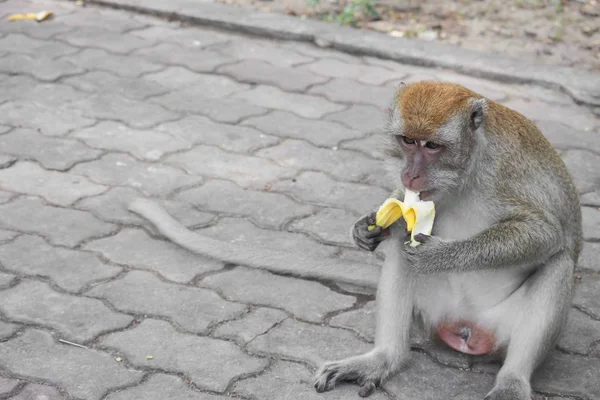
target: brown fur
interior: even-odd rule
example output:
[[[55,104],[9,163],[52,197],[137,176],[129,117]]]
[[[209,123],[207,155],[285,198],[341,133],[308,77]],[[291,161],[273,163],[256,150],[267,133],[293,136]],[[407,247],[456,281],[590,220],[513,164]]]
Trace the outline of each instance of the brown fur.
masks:
[[[437,130],[459,112],[466,110],[469,104],[469,99],[484,97],[457,84],[424,81],[407,85],[400,90],[397,96],[397,101],[404,123],[404,135],[416,140],[429,140],[433,138]]]

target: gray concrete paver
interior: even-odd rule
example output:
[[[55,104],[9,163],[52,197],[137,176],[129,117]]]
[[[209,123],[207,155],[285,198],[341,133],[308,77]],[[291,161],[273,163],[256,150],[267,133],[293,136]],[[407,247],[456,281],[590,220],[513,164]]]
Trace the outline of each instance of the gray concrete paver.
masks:
[[[308,321],[320,322],[327,313],[337,310],[348,308],[354,304],[356,298],[337,293],[319,283],[300,280],[289,277],[278,276],[266,271],[259,270],[242,267],[236,267],[235,269],[207,277],[199,282],[199,286],[215,289],[222,293],[226,298],[245,303],[282,308],[288,311],[295,316]]]
[[[111,393],[104,400],[130,400],[134,399],[155,400],[164,400],[168,399],[179,400],[224,400],[231,397],[210,394],[197,391],[190,388],[188,384],[180,378],[175,376],[158,373],[152,376],[143,384],[117,392]]]
[[[535,85],[504,84],[440,69],[428,69],[365,56],[356,56],[302,42],[272,40],[187,25],[119,10],[52,0],[0,0],[0,17],[13,12],[56,11],[52,20],[0,24],[0,269],[0,397],[14,389],[13,399],[187,399],[344,399],[357,397],[355,385],[341,385],[332,392],[318,395],[312,387],[312,368],[322,361],[360,354],[372,347],[375,313],[374,282],[382,261],[381,254],[358,251],[348,235],[354,219],[378,207],[391,191],[381,158],[385,114],[399,80],[435,79],[461,83],[532,118],[566,161],[582,197],[585,239],[569,323],[554,352],[534,378],[534,389],[549,399],[599,399],[598,381],[592,374],[600,368],[599,242],[600,238],[599,114],[573,101],[569,94]],[[491,387],[497,368],[442,347],[416,332],[411,343],[416,350],[408,367],[373,395],[375,399],[480,399]],[[178,220],[200,233],[223,241],[332,258],[335,262],[327,272],[309,265],[290,275],[238,266],[192,254],[157,235],[155,229],[127,210],[127,204],[138,196],[152,196]],[[243,10],[228,8],[230,23],[308,38],[304,21],[248,17]],[[182,1],[139,1],[139,6],[182,13],[201,4],[218,10],[225,5]],[[335,27],[316,35],[350,48],[368,43],[356,30],[339,36]],[[580,87],[576,76],[573,97],[591,99]],[[366,288],[331,281],[349,276]],[[88,350],[57,341],[61,338],[90,345]],[[454,58],[435,51],[427,59]],[[383,43],[368,42],[380,51]],[[297,277],[308,273],[314,281]]]
[[[22,275],[48,277],[57,285],[65,290],[75,292],[80,290],[89,283],[113,277],[123,270],[121,268],[103,263],[97,256],[92,253],[52,246],[39,237],[30,235],[22,235],[11,242],[0,246],[0,261],[6,269]]]
[[[124,312],[139,314],[147,314],[169,318],[189,332],[202,333],[212,324],[234,318],[240,314],[247,308],[243,305],[225,301],[212,291],[194,287],[170,284],[162,281],[152,274],[144,271],[131,271],[124,278],[102,284],[95,287],[86,294],[108,300],[115,308]]]
[[[221,269],[223,264],[218,261],[196,256],[170,242],[152,238],[143,230],[128,228],[124,228],[117,235],[92,241],[84,245],[83,249],[98,252],[115,263],[140,268],[156,271],[168,279],[177,282],[187,283],[198,274]]]
[[[50,333],[35,329],[29,329],[23,334],[5,342],[0,342],[0,356],[4,367],[21,376],[52,381],[63,387],[73,396],[93,400],[99,400],[107,390],[133,384],[142,378],[142,372],[127,369],[116,361],[108,354],[104,352],[90,349],[84,349],[60,343],[54,340]]]
[[[64,294],[53,290],[48,284],[39,281],[25,280],[18,285],[0,292],[0,309],[4,315],[17,322],[37,324],[54,328],[63,334],[65,338],[81,343],[91,340],[103,332],[124,328],[133,321],[132,317],[117,313],[111,310],[99,300]]]
[[[90,161],[100,156],[101,152],[97,150],[89,148],[78,141],[64,138],[50,137],[44,135],[34,130],[25,128],[18,128],[7,134],[0,136],[0,146],[1,152],[22,158],[34,160],[46,169],[57,170],[63,171],[69,169],[77,163],[85,161]]]
[[[116,348],[135,365],[150,368],[154,367],[177,373],[182,373],[198,386],[222,393],[227,387],[231,380],[243,374],[249,374],[259,372],[267,366],[267,360],[248,356],[231,342],[184,334],[176,332],[168,322],[151,319],[146,319],[138,326],[130,330],[111,334],[102,339],[101,344]]]

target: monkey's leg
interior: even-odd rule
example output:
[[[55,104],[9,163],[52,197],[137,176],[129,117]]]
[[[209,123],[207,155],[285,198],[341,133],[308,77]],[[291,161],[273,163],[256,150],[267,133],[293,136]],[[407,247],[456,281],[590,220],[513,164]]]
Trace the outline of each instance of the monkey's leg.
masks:
[[[511,310],[518,316],[510,338],[505,361],[497,376],[495,386],[483,400],[529,400],[531,395],[530,379],[535,369],[545,358],[554,345],[566,320],[571,300],[572,274],[574,267],[574,263],[571,257],[564,253],[560,253],[551,259],[525,282],[524,295],[520,302]]]
[[[409,338],[409,333],[412,316],[415,279],[411,269],[407,266],[402,248],[404,231],[400,225],[392,225],[391,237],[385,242],[386,247],[386,259],[383,265],[376,296],[377,316],[375,345],[374,349],[365,354],[337,361],[325,363],[317,372],[314,385],[318,392],[332,390],[338,381],[356,381],[361,387],[358,395],[364,397],[369,396],[380,383],[398,371],[402,363],[408,356],[410,351]]]

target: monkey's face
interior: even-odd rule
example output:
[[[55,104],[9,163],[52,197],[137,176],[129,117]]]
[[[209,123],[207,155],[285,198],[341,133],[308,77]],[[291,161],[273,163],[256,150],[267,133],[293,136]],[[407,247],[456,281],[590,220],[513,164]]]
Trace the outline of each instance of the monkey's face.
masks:
[[[469,175],[469,168],[475,148],[475,127],[472,120],[474,116],[471,92],[457,94],[453,91],[454,87],[438,83],[417,83],[405,87],[400,91],[391,111],[387,126],[387,144],[385,153],[388,159],[388,166],[393,178],[398,185],[415,192],[419,192],[422,200],[442,201],[457,194]]]

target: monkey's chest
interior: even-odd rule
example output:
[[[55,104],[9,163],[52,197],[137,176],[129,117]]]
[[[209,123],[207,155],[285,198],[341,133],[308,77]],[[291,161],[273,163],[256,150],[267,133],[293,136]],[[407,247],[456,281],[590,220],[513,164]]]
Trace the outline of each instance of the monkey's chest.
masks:
[[[496,339],[494,333],[475,323],[465,320],[450,322],[443,322],[438,324],[435,331],[439,338],[445,342],[449,346],[455,350],[464,353],[474,355],[482,355],[492,353],[495,349]]]

